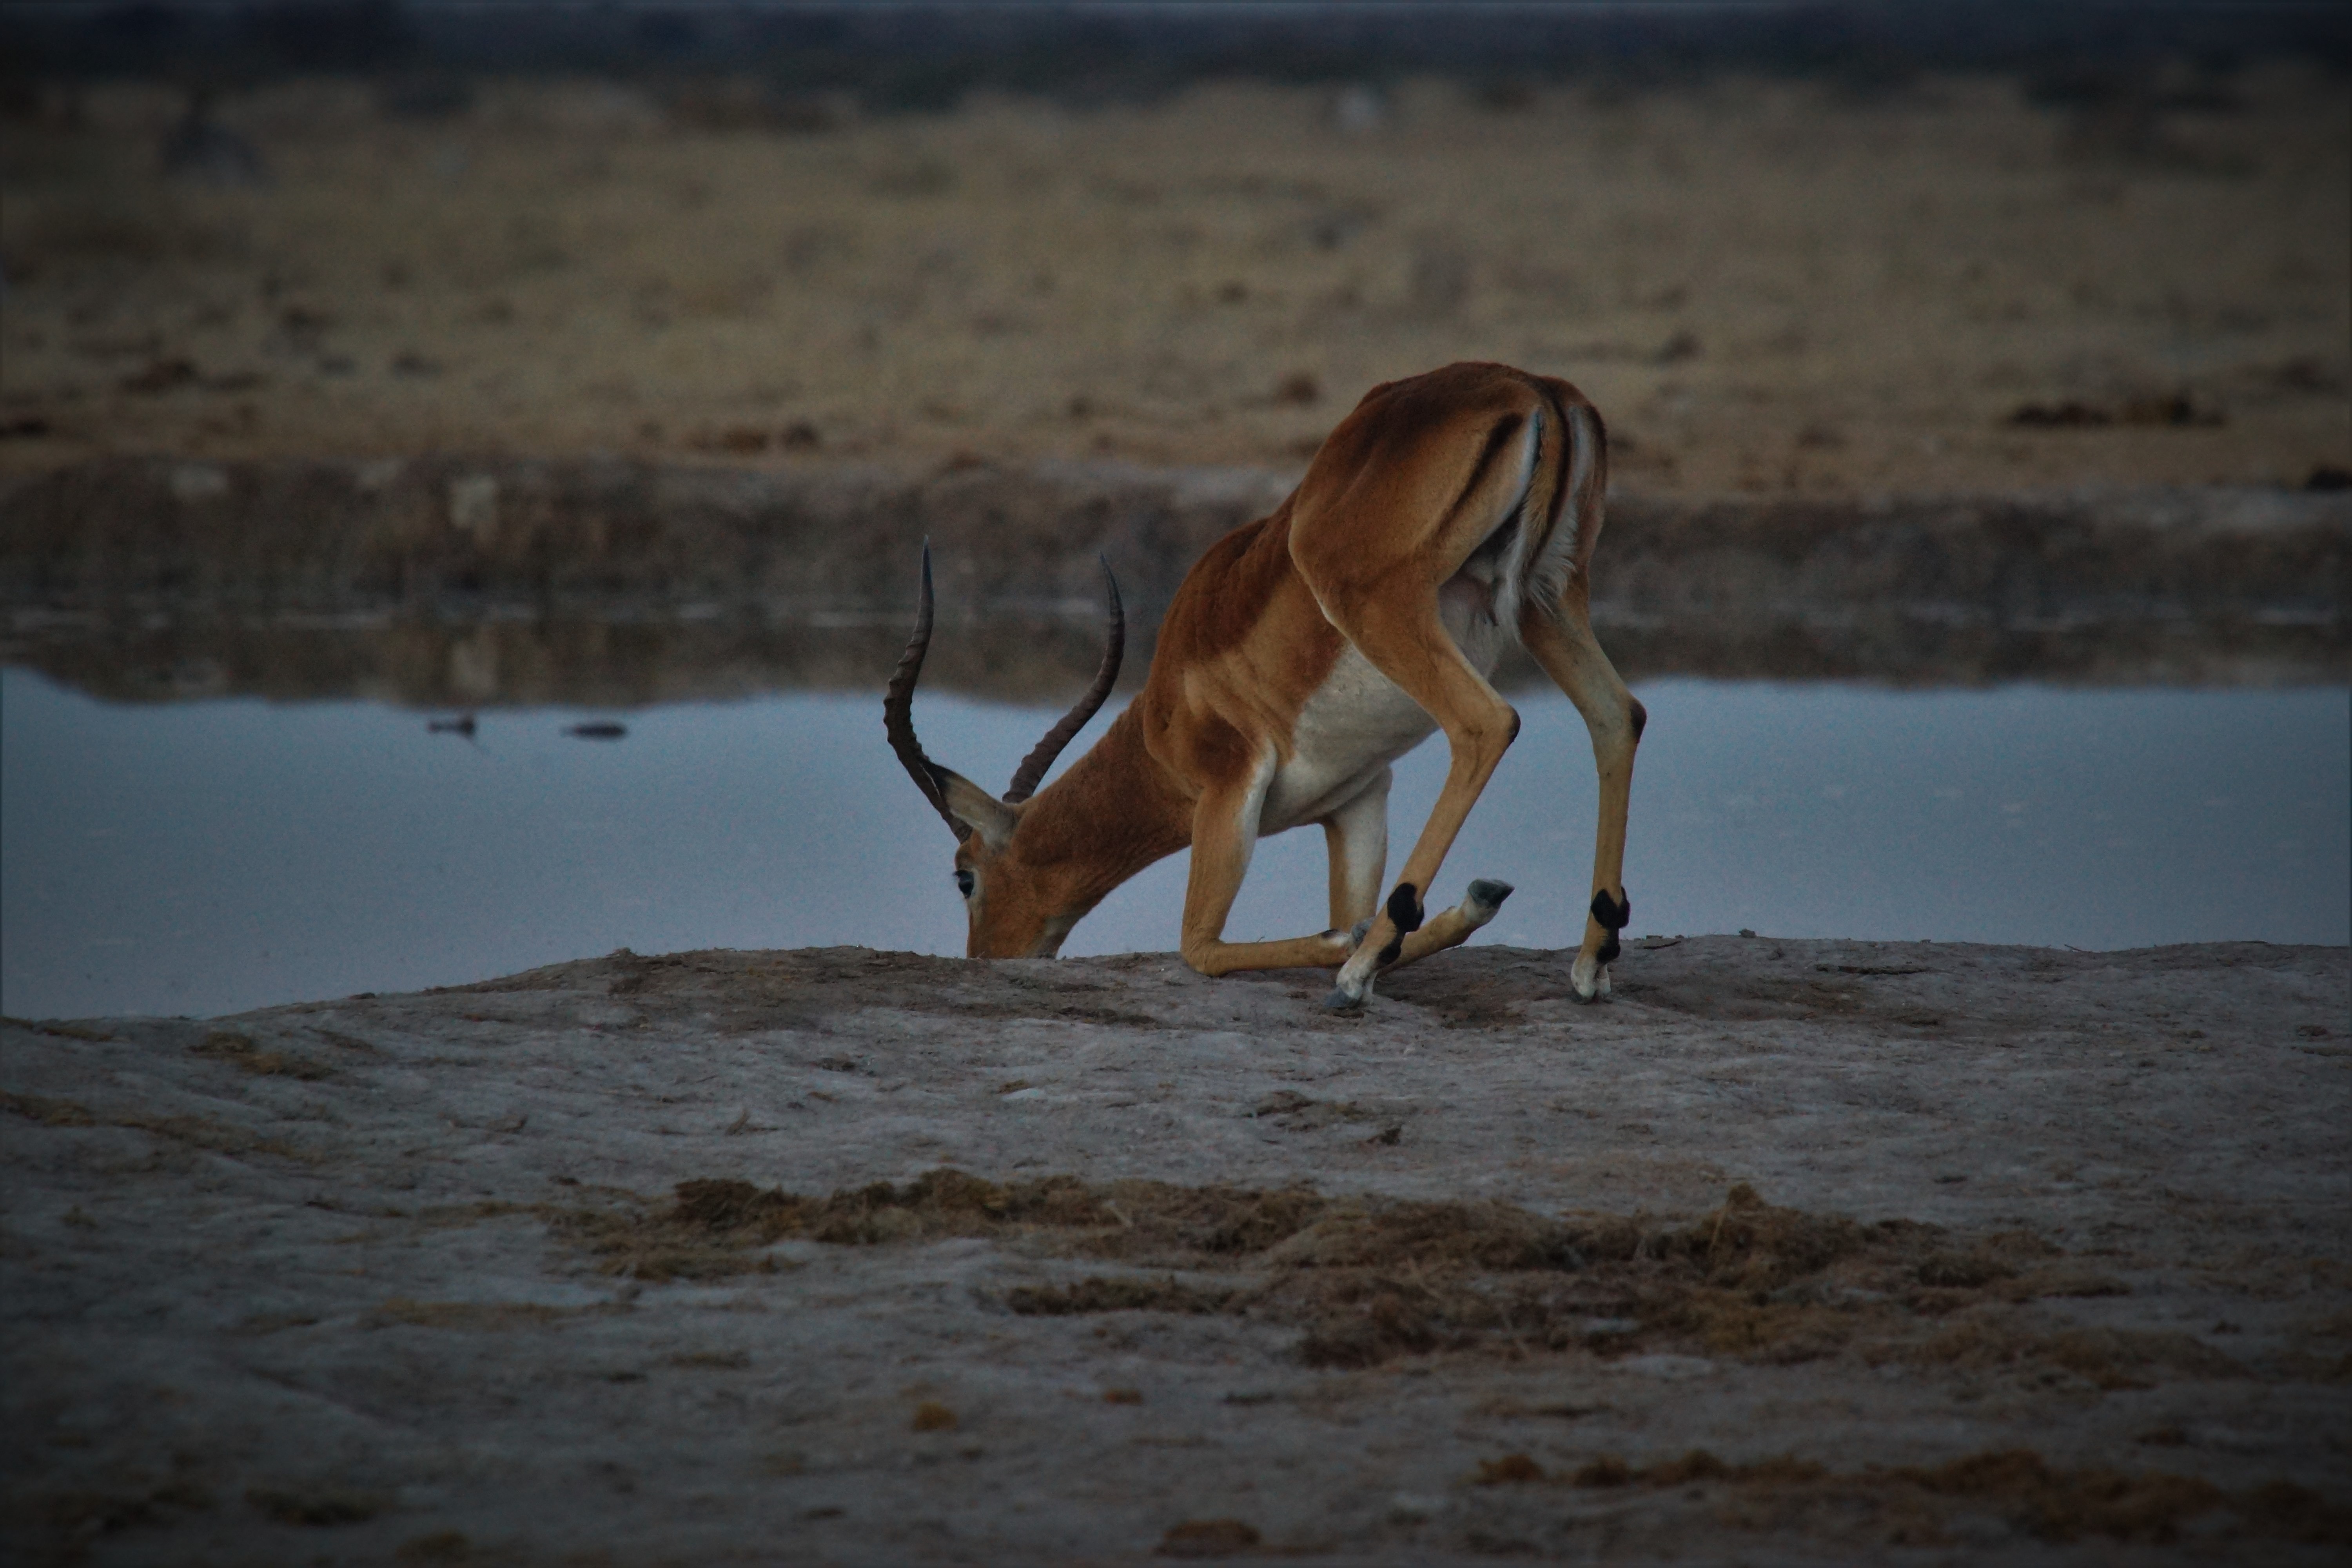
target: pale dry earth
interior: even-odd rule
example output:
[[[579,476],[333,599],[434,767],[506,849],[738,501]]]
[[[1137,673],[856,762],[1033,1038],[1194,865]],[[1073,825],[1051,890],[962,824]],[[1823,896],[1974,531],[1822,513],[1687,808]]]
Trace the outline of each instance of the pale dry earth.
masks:
[[[251,152],[167,172],[163,153],[187,100],[163,85],[28,88],[0,131],[0,468],[39,471],[95,456],[372,458],[434,452],[803,462],[1110,458],[1148,465],[1294,466],[1370,384],[1460,359],[1494,358],[1578,382],[1610,418],[1620,481],[1652,493],[1945,494],[2098,485],[2294,485],[2352,465],[2352,79],[2283,63],[2071,106],[2036,105],[2020,79],[1942,75],[1861,94],[1840,83],[1724,75],[1675,86],[1538,86],[1500,96],[1432,79],[1378,93],[1213,80],[1156,101],[1079,106],[980,94],[954,113],[864,117],[849,104],[805,105],[787,121],[724,113],[720,98],[596,81],[481,81],[440,118],[415,119],[359,82],[289,80],[220,98],[210,124]]]
[[[2351,1538],[2352,972],[2345,950],[2232,944],[2119,952],[1711,937],[1647,939],[1622,958],[1610,1004],[1576,1005],[1562,953],[1473,947],[1393,976],[1363,1017],[1321,1013],[1319,975],[1205,981],[1168,956],[987,964],[855,950],[609,956],[463,988],[277,1007],[232,1019],[5,1024],[5,1462],[14,1562],[1111,1563],[1232,1550],[1386,1564],[1476,1561],[2334,1562]]]

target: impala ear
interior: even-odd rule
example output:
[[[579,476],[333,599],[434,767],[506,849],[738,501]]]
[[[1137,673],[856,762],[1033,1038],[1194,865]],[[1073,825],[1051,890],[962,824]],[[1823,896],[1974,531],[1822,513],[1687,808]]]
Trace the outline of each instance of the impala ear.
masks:
[[[992,852],[1004,849],[1020,818],[1017,810],[951,770],[938,768],[935,773],[940,783],[942,805],[950,814],[973,830]]]

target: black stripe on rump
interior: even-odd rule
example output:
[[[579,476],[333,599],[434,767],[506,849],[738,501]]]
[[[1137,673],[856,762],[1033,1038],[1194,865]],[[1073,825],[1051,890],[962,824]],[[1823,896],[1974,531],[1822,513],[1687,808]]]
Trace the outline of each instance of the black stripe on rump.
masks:
[[[1467,481],[1444,515],[1449,523],[1459,512],[1479,488],[1499,454],[1517,434],[1525,419],[1524,414],[1513,413],[1499,421],[1489,433]]]
[[[1572,477],[1577,429],[1555,392],[1549,386],[1540,386],[1539,390],[1559,427],[1561,435],[1543,538],[1548,543],[1558,523]]]

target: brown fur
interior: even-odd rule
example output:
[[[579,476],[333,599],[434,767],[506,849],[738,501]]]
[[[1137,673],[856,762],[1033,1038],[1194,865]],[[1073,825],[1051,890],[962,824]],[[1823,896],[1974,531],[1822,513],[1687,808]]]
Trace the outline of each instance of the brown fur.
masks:
[[[975,875],[968,951],[975,957],[1050,953],[1086,910],[1144,866],[1190,845],[1195,849],[1182,951],[1202,971],[1342,963],[1352,945],[1329,932],[1280,942],[1226,944],[1221,931],[1248,856],[1238,823],[1270,760],[1288,761],[1300,715],[1350,645],[1424,709],[1445,731],[1454,755],[1446,786],[1400,879],[1424,894],[1466,813],[1517,730],[1517,716],[1465,658],[1438,620],[1438,596],[1475,552],[1517,527],[1538,531],[1525,559],[1537,562],[1564,513],[1577,531],[1562,583],[1529,581],[1517,634],[1577,703],[1593,731],[1604,795],[1593,888],[1620,899],[1623,810],[1636,725],[1632,702],[1585,625],[1585,570],[1598,534],[1606,465],[1599,421],[1574,386],[1497,365],[1465,363],[1374,388],[1325,440],[1299,487],[1275,512],[1217,541],[1190,572],[1170,605],[1145,688],[1092,751],[1028,802],[999,810],[984,802],[956,861]],[[1476,922],[1450,910],[1402,942],[1403,962],[1465,939]],[[1366,940],[1375,953],[1402,936],[1379,902],[1353,912],[1373,921]],[[1514,452],[1532,418],[1542,434],[1523,503]],[[1588,921],[1583,952],[1596,954],[1610,933]],[[1586,438],[1587,470],[1572,487],[1577,438]]]

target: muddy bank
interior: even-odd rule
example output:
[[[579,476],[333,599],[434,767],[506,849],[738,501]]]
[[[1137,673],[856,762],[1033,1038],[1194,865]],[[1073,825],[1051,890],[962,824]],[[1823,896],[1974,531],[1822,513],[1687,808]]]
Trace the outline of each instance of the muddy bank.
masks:
[[[1056,463],[1017,468],[970,463],[921,472],[817,464],[768,470],[604,460],[510,461],[444,457],[401,461],[219,464],[113,458],[0,482],[0,601],[10,610],[9,657],[118,696],[227,689],[285,695],[387,693],[410,702],[626,701],[789,686],[868,686],[895,657],[921,541],[932,541],[948,622],[933,679],[959,689],[1017,698],[1047,692],[1092,668],[1097,553],[1118,569],[1138,631],[1136,679],[1161,609],[1208,542],[1277,504],[1288,481],[1272,471]],[[2344,600],[2352,495],[2220,488],[1901,498],[1614,498],[1596,573],[1595,616],[1627,672],[1953,681],[2015,679],[2232,682],[2341,679],[2348,665]]]
[[[2352,1541],[2342,1394],[2352,1258],[2343,1140],[2352,978],[2344,950],[2243,944],[2108,952],[1764,939],[1653,939],[1627,952],[1611,1005],[1574,1005],[1562,953],[1473,947],[1392,978],[1363,1018],[1322,1015],[1314,975],[1206,982],[1165,956],[985,965],[855,950],[608,957],[443,992],[278,1007],[236,1018],[5,1025],[7,1529],[21,1555],[130,1563],[341,1553],[504,1560],[1123,1561],[1257,1549],[1365,1563],[1616,1556],[1824,1558],[1928,1545],[1948,1561],[2107,1561],[2120,1543],[2164,1557],[2321,1563]]]

